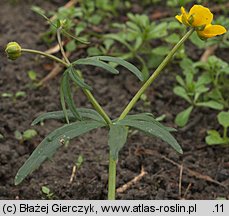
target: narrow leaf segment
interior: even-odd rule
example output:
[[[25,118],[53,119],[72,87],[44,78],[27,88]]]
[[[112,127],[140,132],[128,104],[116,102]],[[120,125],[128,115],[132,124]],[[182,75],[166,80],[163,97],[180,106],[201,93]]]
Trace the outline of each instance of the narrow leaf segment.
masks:
[[[166,127],[160,123],[156,121],[153,117],[147,114],[138,114],[134,115],[128,115],[123,119],[116,122],[116,124],[124,126],[128,126],[139,130],[146,134],[147,135],[157,137],[161,139],[167,143],[172,147],[178,152],[181,153],[183,153],[182,149],[176,140],[171,134],[170,131],[173,131],[173,129]]]
[[[91,120],[87,120],[85,121],[81,121],[65,125],[55,130],[46,137],[38,146],[24,164],[19,170],[15,178],[15,185],[17,185],[21,183],[26,177],[27,176],[39,167],[46,159],[50,159],[54,154],[57,150],[57,149],[66,144],[69,140],[79,136],[94,129],[105,126],[105,124],[97,121]]]

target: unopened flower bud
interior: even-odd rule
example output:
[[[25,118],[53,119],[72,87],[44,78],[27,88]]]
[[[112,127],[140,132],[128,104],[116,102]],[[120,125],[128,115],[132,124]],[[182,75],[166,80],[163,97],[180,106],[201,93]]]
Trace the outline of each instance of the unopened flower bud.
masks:
[[[15,60],[21,56],[21,46],[16,42],[9,42],[6,47],[5,51],[7,55],[8,58],[12,60]]]

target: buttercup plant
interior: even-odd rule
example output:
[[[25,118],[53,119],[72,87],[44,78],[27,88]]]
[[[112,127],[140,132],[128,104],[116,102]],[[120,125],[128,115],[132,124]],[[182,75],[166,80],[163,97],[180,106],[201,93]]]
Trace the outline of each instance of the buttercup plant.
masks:
[[[78,65],[92,65],[103,69],[113,74],[118,74],[118,70],[111,66],[108,62],[112,62],[121,65],[137,76],[137,78],[143,81],[142,73],[133,65],[122,59],[108,56],[98,56],[80,59],[72,62],[66,57],[64,49],[62,45],[61,34],[63,31],[63,21],[59,21],[57,27],[57,38],[63,58],[63,60],[55,56],[41,51],[22,48],[16,42],[12,42],[7,45],[6,50],[8,58],[14,60],[24,53],[31,53],[45,56],[65,66],[66,69],[62,76],[60,88],[60,99],[63,111],[58,111],[46,113],[41,115],[32,122],[32,126],[47,119],[66,119],[67,124],[53,131],[41,142],[21,168],[19,170],[15,178],[15,184],[17,185],[23,181],[27,176],[41,165],[46,159],[51,158],[57,149],[69,142],[70,140],[94,129],[102,127],[106,127],[109,131],[108,137],[109,153],[109,165],[108,188],[108,199],[115,199],[116,177],[116,164],[118,160],[118,155],[120,150],[126,142],[129,128],[134,128],[150,136],[154,136],[159,138],[171,145],[177,152],[182,153],[182,149],[176,140],[170,133],[175,129],[167,127],[156,121],[150,113],[141,113],[129,115],[129,113],[142,95],[159,75],[172,58],[177,51],[191,35],[196,30],[201,37],[208,37],[213,36],[213,32],[207,33],[213,28],[209,26],[212,20],[207,19],[202,15],[204,11],[208,11],[208,16],[213,17],[208,9],[196,4],[187,14],[182,7],[182,15],[175,17],[180,21],[189,27],[189,30],[173,48],[154,72],[145,82],[131,100],[118,118],[113,120],[110,118],[92,94],[92,87],[87,84],[77,69]],[[82,88],[83,91],[95,109],[81,108],[77,108],[74,103],[71,88],[72,82]],[[218,31],[214,31],[214,36],[222,34],[226,31],[221,29],[225,27],[217,27]]]

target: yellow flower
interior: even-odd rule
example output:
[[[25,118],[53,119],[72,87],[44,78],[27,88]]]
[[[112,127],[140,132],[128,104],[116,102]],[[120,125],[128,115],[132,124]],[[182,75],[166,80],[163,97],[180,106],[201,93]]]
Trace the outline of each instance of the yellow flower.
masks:
[[[205,39],[213,37],[219,35],[223,34],[227,31],[226,30],[223,26],[219,25],[212,25],[211,23],[213,19],[213,15],[209,9],[200,5],[194,5],[187,14],[184,8],[185,7],[181,7],[181,15],[177,15],[175,18],[180,22],[187,26],[193,27],[196,30],[199,37]]]

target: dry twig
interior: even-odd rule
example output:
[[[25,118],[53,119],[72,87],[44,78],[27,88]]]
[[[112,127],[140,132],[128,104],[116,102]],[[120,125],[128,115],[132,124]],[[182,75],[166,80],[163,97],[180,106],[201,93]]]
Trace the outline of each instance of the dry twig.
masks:
[[[190,189],[192,185],[192,183],[188,183],[190,184],[188,185],[182,198],[180,199],[186,199],[187,194]]]
[[[213,55],[216,50],[218,47],[218,45],[216,44],[214,45],[213,45],[207,48],[206,49],[202,55],[200,59],[200,61],[205,62],[207,61],[209,56]]]
[[[39,85],[42,85],[46,83],[50,80],[57,76],[62,70],[62,69],[65,67],[59,64],[55,64],[55,66],[49,74],[42,79],[39,83]],[[70,52],[66,52],[66,56],[68,57],[70,56]]]
[[[59,52],[60,50],[59,44],[56,44],[56,45],[45,51],[45,52],[49,54],[53,54]],[[62,42],[63,47],[66,43],[67,42]]]
[[[144,169],[144,168],[142,165],[141,171],[139,175],[135,177],[131,180],[122,186],[120,187],[116,190],[118,194],[119,193],[123,193],[124,192],[131,187],[131,186],[135,184],[143,178],[143,175],[144,177],[147,173]]]
[[[209,176],[205,175],[202,174],[197,172],[185,167],[182,168],[187,171],[188,171],[187,173],[188,175],[196,177],[196,178],[204,180],[209,182],[214,183],[221,186],[225,188],[226,186],[223,184],[213,179]],[[181,165],[170,159],[164,156],[161,156],[163,159],[178,167],[180,169],[181,169]]]
[[[182,193],[182,182],[183,168],[183,163],[180,167],[180,171],[179,180],[179,196],[181,199]]]
[[[179,164],[172,160],[162,155],[160,155],[160,157],[167,161],[176,166],[181,170],[182,170],[182,174],[184,170],[186,170],[188,175],[196,177],[196,178],[204,180],[209,182],[214,183],[221,186],[225,188],[227,188],[227,186],[222,183],[219,182],[211,178],[210,176],[204,175],[195,171],[191,170],[191,169]],[[151,150],[147,149],[149,150],[144,150],[144,154],[152,155],[156,156],[159,154],[155,154],[155,152]],[[181,172],[180,170],[180,174],[181,176]]]
[[[76,175],[77,170],[77,166],[75,164],[72,169],[72,173],[69,181],[70,185],[72,183]]]

